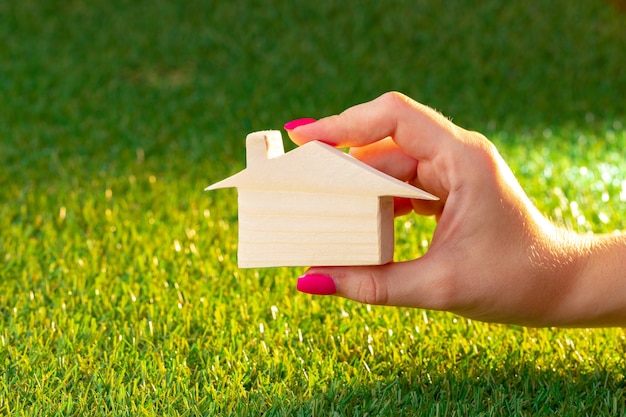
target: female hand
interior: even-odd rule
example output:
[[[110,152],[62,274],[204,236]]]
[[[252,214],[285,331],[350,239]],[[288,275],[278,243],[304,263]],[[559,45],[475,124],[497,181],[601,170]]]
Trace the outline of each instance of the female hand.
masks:
[[[338,147],[349,147],[352,155],[371,166],[439,197],[439,201],[410,200],[398,205],[397,212],[401,213],[413,208],[417,213],[436,216],[437,223],[428,252],[416,260],[376,266],[311,268],[298,282],[299,290],[311,293],[332,293],[364,303],[416,307],[449,311],[478,320],[539,326],[548,325],[617,325],[626,323],[626,241],[620,236],[584,237],[557,227],[542,216],[529,200],[493,144],[480,134],[462,129],[435,111],[399,93],[388,93],[372,101],[353,107],[340,114],[306,124],[295,122],[286,124],[291,140],[300,145],[313,140],[320,140]]]

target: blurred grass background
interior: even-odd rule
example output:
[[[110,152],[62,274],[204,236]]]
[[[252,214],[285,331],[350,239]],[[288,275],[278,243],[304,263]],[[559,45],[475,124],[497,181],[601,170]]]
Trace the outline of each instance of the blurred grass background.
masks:
[[[240,270],[236,268],[236,193],[227,191],[204,194],[203,187],[244,167],[244,135],[254,130],[277,128],[296,117],[321,117],[395,89],[436,108],[462,126],[485,133],[496,142],[531,197],[551,219],[580,231],[608,232],[624,229],[626,204],[625,120],[626,112],[626,15],[607,1],[494,1],[289,2],[131,1],[10,1],[0,2],[0,410],[3,414],[26,415],[537,415],[626,414],[624,336],[622,329],[573,330],[531,329],[477,323],[444,313],[364,306],[342,300],[313,298],[295,292],[296,269]],[[433,221],[412,216],[397,220],[397,257],[408,259],[426,251]]]

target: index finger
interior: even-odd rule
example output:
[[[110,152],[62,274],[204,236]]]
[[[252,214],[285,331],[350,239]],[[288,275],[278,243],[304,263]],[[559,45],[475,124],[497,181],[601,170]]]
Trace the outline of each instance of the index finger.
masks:
[[[454,136],[455,126],[442,115],[431,108],[421,104],[400,93],[392,92],[383,95],[372,101],[354,106],[337,115],[327,117],[310,124],[302,125],[288,132],[291,139],[299,145],[315,140],[319,140],[337,147],[361,147],[381,140],[389,136],[409,155],[418,160],[432,160],[439,150],[446,147],[444,142],[451,141]]]

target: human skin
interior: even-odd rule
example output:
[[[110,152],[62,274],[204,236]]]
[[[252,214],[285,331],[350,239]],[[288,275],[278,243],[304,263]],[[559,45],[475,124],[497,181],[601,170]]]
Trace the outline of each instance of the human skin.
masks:
[[[481,134],[463,129],[432,109],[396,92],[390,92],[372,101],[354,106],[339,114],[314,121],[292,122],[285,126],[291,138],[298,146],[316,139],[338,147],[349,147],[351,155],[381,171],[421,188],[439,197],[439,201],[397,200],[396,214],[401,215],[411,210],[424,215],[435,215],[437,223],[428,251],[418,259],[377,266],[337,267],[313,267],[300,280],[303,291],[315,294],[316,283],[325,290],[319,294],[332,294],[329,284],[337,295],[363,303],[413,307],[450,311],[476,320],[534,326],[590,327],[597,326],[622,326],[626,324],[626,238],[624,234],[601,235],[580,235],[551,223],[533,205],[492,143]]]

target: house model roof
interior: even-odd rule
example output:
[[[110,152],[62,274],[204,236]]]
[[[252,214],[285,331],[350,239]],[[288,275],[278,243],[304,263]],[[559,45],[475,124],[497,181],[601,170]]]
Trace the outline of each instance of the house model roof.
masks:
[[[418,199],[437,200],[437,197],[377,170],[347,154],[323,142],[315,141],[303,145],[285,154],[280,131],[262,131],[252,133],[246,139],[247,167],[238,173],[206,188],[208,190],[233,187],[241,189],[268,190],[277,190],[289,192],[296,192],[370,195],[375,196],[391,196]]]

